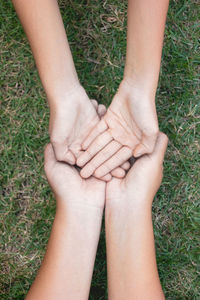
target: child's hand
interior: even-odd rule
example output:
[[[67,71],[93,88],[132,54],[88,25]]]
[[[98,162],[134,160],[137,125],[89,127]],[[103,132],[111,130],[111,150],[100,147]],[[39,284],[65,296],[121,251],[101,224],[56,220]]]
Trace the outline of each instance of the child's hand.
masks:
[[[96,100],[90,100],[87,95],[84,89],[80,86],[78,86],[69,93],[65,98],[61,100],[56,102],[56,106],[51,107],[50,112],[50,122],[49,126],[51,141],[55,154],[57,160],[66,162],[71,164],[75,164],[77,158],[81,155],[82,151],[82,143],[86,137],[90,132],[98,123],[100,119],[106,112],[106,107],[101,104],[99,106]],[[111,179],[111,175],[116,177],[121,178],[125,175],[125,170],[130,167],[127,162],[120,167],[115,168],[111,173],[104,176],[101,179],[106,181]]]
[[[155,195],[157,191],[160,186],[162,180],[163,168],[163,163],[165,152],[167,147],[168,139],[166,135],[162,133],[159,133],[155,148],[152,154],[148,154],[138,158],[129,171],[124,179],[118,179],[114,178],[107,184],[106,191],[106,206],[118,208],[120,210],[124,207],[125,210],[140,208],[151,208],[152,202]]]
[[[69,92],[63,99],[57,99],[56,104],[50,106],[50,119],[49,128],[51,141],[55,154],[57,161],[64,161],[73,165],[76,161],[76,158],[80,155],[81,151],[81,145],[83,141],[95,125],[97,125],[99,121],[99,118],[93,105],[87,95],[82,86],[77,86]]]
[[[83,144],[83,149],[88,149],[77,159],[77,164],[82,167],[81,176],[86,178],[93,174],[95,176],[99,178],[105,175],[123,163],[133,155],[136,157],[140,156],[146,153],[150,153],[153,151],[158,132],[158,125],[156,111],[154,101],[154,97],[149,95],[145,95],[141,89],[132,86],[124,80],[120,85],[119,89],[105,115],[102,119],[85,140]]]
[[[73,205],[82,206],[89,207],[87,206],[95,207],[103,209],[105,200],[105,182],[104,182],[93,177],[86,180],[81,177],[78,170],[74,167],[62,162],[57,161],[51,144],[47,144],[45,151],[45,170],[48,181],[55,195],[57,201],[57,205],[64,208]]]

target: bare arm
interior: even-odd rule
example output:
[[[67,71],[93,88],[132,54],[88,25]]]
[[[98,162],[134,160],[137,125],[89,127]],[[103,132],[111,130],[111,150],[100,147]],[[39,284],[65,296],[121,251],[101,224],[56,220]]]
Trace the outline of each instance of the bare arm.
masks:
[[[100,231],[102,212],[92,208],[75,206],[67,209],[58,210],[54,222],[46,253],[42,265],[32,286],[25,300],[36,300],[40,299],[47,300],[63,300],[65,299],[84,300],[88,299],[96,252]]]
[[[123,299],[130,300],[161,300],[165,299],[160,282],[157,269],[151,211],[152,202],[155,194],[160,185],[162,177],[162,166],[164,155],[167,145],[167,137],[163,134],[159,134],[155,149],[153,153],[142,157],[137,160],[123,180],[114,179],[107,184],[106,193],[106,240],[107,254],[108,276],[108,292],[110,300],[119,300]]]
[[[123,210],[107,212],[106,225],[107,254],[108,270],[109,299],[120,300],[120,299],[135,300],[147,300],[152,299],[157,300],[161,300],[165,299],[162,290],[159,279],[157,268],[155,255],[154,238],[152,225],[151,210],[135,210],[134,213],[128,209],[125,213]],[[134,201],[134,196],[132,200]]]
[[[84,178],[94,175],[99,178],[109,172],[128,159],[133,155],[137,157],[147,153],[153,153],[159,130],[155,102],[155,97],[159,74],[164,32],[165,24],[169,0],[128,0],[128,24],[126,65],[125,63],[124,77],[104,117],[101,121],[90,133],[83,143],[83,149],[86,150],[77,160],[78,165],[83,167],[81,174]],[[117,143],[117,147],[109,146],[107,136],[112,140],[110,144],[114,142]],[[110,153],[110,155],[104,155],[104,153]]]
[[[50,102],[59,97],[62,97],[73,86],[78,84],[78,80],[72,57],[66,35],[59,9],[58,4],[56,0],[12,0],[12,1],[29,40],[36,63],[43,86]]]
[[[127,49],[126,62],[124,76],[126,78],[131,82],[139,84],[142,89],[146,89],[147,91],[155,94],[159,75],[160,66],[162,49],[166,18],[169,2],[169,0],[128,0],[128,20],[127,43]]]
[[[48,180],[55,194],[57,203],[56,214],[46,252],[43,262],[34,282],[25,300],[63,300],[67,299],[74,300],[86,300],[88,299],[95,258],[100,232],[105,196],[105,183],[91,178],[84,182],[75,168],[63,163],[56,161],[52,146],[49,144],[46,149],[45,154],[45,169]]]
[[[49,126],[50,136],[57,160],[69,163],[74,164],[81,149],[81,144],[84,138],[97,123],[99,119],[84,89],[79,83],[73,61],[63,24],[58,5],[57,0],[13,0],[13,3],[29,40],[36,63],[42,83],[46,93],[50,107],[50,119]]]

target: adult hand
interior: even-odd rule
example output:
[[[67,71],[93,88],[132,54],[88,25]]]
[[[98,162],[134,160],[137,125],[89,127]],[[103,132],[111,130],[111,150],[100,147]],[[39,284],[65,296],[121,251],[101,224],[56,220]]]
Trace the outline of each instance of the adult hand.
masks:
[[[57,161],[51,144],[47,144],[45,151],[45,161],[44,166],[47,178],[50,185],[55,195],[57,201],[57,205],[63,208],[67,208],[72,205],[82,206],[89,207],[87,206],[95,207],[103,209],[105,200],[105,188],[106,184],[101,180],[99,180],[93,177],[85,180],[80,176],[79,172],[75,167],[71,166],[64,162]]]
[[[168,142],[168,138],[165,134],[160,132],[156,143],[155,148],[152,154],[147,154],[137,159],[129,171],[124,179],[118,179],[114,178],[107,184],[106,191],[106,205],[111,206],[117,206],[121,209],[123,207],[127,209],[138,208],[151,208],[152,202],[155,195],[157,191],[160,186],[162,180],[163,170],[163,162]]]
[[[102,119],[92,131],[82,144],[82,148],[86,151],[78,158],[77,163],[80,167],[83,167],[80,175],[86,178],[93,174],[98,178],[105,175],[115,168],[122,164],[132,156],[138,157],[146,153],[150,153],[153,151],[157,137],[158,131],[158,126],[157,117],[154,99],[154,95],[146,95],[142,89],[129,83],[127,80],[123,80],[112,102],[105,115]]]

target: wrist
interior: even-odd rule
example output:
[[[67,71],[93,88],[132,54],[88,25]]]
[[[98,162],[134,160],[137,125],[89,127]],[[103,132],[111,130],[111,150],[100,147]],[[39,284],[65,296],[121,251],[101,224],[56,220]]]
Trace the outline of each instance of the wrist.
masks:
[[[105,209],[107,214],[112,216],[117,216],[121,218],[125,218],[130,215],[130,216],[141,217],[151,213],[153,200],[148,196],[141,196],[137,197],[129,197],[131,198],[125,196],[120,199],[109,199],[106,203]]]
[[[126,85],[133,90],[138,91],[136,92],[140,93],[148,99],[149,98],[155,98],[156,90],[157,90],[158,78],[156,78],[151,74],[137,74],[129,72],[125,70],[122,82],[125,82]]]
[[[57,205],[56,210],[55,220],[60,223],[62,224],[69,229],[71,227],[74,231],[74,227],[79,227],[79,233],[80,231],[87,232],[95,232],[96,230],[100,225],[102,221],[103,213],[103,209],[97,208],[93,206],[88,206],[75,204],[71,205],[72,204],[65,206]]]
[[[128,224],[132,224],[134,226],[138,224],[144,223],[145,221],[149,219],[149,220],[152,219],[152,211],[151,207],[144,206],[143,208],[141,207],[136,207],[133,209],[129,209],[129,207],[111,207],[106,207],[105,212],[105,218],[106,228],[112,228],[112,231],[117,230],[115,231],[120,232],[121,228],[125,228]]]
[[[79,200],[74,199],[74,198],[70,200],[68,196],[67,200],[66,197],[56,197],[56,213],[60,214],[64,214],[69,213],[76,214],[76,212],[79,214],[91,216],[90,215],[102,216],[104,208],[104,204],[102,202],[102,205],[92,204],[91,201],[84,199],[84,203]]]
[[[70,101],[72,97],[73,97],[80,94],[81,95],[87,96],[86,92],[82,85],[81,85],[79,81],[74,81],[71,85],[59,90],[60,91],[55,91],[55,90],[47,95],[48,101],[50,106],[53,106],[60,105],[60,103],[65,102],[69,100]]]

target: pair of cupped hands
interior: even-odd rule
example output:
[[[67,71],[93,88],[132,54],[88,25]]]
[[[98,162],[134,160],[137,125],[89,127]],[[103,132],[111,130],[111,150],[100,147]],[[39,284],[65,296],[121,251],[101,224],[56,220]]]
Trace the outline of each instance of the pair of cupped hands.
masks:
[[[64,95],[58,99],[55,105],[50,106],[50,131],[51,143],[46,147],[45,154],[45,169],[48,180],[57,198],[61,203],[68,199],[67,202],[79,202],[81,198],[89,200],[89,205],[100,207],[104,207],[105,195],[106,191],[106,199],[114,199],[115,203],[119,199],[124,197],[132,199],[132,195],[142,203],[143,199],[150,199],[151,203],[154,196],[161,183],[162,177],[162,166],[168,140],[165,134],[159,132],[155,106],[154,95],[146,93],[135,85],[123,80],[107,111],[104,105],[99,104],[94,100],[89,99],[84,89],[81,85],[77,85]],[[128,160],[133,156],[137,158],[133,165]]]

